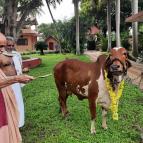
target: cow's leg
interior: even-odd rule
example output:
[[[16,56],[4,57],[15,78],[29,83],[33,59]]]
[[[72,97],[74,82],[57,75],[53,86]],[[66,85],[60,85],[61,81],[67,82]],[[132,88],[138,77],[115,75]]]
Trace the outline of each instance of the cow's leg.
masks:
[[[103,106],[102,109],[102,125],[103,129],[107,129],[106,119],[107,111]]]
[[[95,99],[89,97],[89,106],[91,117],[91,134],[95,134],[96,132],[95,126],[96,114],[96,106]]]
[[[66,89],[62,88],[59,92],[59,96],[58,100],[59,98],[60,110],[61,110],[64,117],[66,117],[66,116],[68,113],[67,107],[66,103],[68,96],[66,93]]]
[[[60,79],[56,79],[58,80],[55,80],[59,95],[58,99],[59,101],[60,108],[59,112],[63,112],[62,113],[64,117],[66,116],[68,112],[66,103],[68,95],[66,89],[65,84],[61,82],[60,83]]]

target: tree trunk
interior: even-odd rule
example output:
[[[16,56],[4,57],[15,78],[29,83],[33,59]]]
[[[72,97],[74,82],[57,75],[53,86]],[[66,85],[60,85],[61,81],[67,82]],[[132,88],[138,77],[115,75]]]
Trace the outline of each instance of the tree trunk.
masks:
[[[16,38],[16,25],[17,11],[17,0],[5,0],[4,11],[4,25],[5,29],[4,32],[5,30],[4,34],[7,36],[14,36],[12,37]]]
[[[133,46],[133,53],[132,51],[133,56],[138,57],[138,22],[134,22],[132,23],[133,35],[133,43],[132,48]],[[133,15],[137,13],[138,13],[138,0],[132,0],[132,13]]]
[[[17,11],[17,0],[5,0],[4,9],[4,25],[5,29],[4,32],[5,30],[5,35],[7,36],[11,36],[15,38],[16,38],[16,25]]]
[[[74,0],[74,8],[75,12],[76,24],[76,54],[79,55],[80,55],[80,51],[79,38],[79,7],[78,9],[79,0]]]
[[[108,47],[107,51],[110,51],[111,47],[111,1],[109,0],[107,0],[107,22],[108,36]]]
[[[20,19],[17,23],[16,34],[17,37],[19,37],[19,34],[22,27],[24,26],[26,17],[27,17],[30,12],[30,11],[29,7],[27,7],[22,15]]]
[[[121,46],[120,37],[120,0],[116,0],[116,47],[120,47]]]
[[[44,53],[43,49],[40,49],[40,55],[44,55]]]
[[[62,52],[61,49],[60,39],[56,25],[56,22],[54,18],[51,10],[50,7],[48,0],[46,0],[47,6],[51,17],[54,24],[55,29],[56,31],[59,44],[59,48],[60,54]]]

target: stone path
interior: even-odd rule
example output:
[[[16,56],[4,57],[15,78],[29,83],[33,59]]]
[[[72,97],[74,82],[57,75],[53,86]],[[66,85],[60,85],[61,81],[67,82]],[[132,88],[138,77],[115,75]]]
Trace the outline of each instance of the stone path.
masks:
[[[141,73],[143,73],[143,64],[140,64],[132,61],[131,64],[132,62],[132,66],[128,71],[128,75],[127,73],[128,76],[131,80],[133,84],[138,85],[141,90],[143,90],[143,74],[141,77]],[[103,52],[97,51],[85,51],[84,54],[90,57],[91,61],[96,61],[97,57],[102,54],[103,54]],[[142,81],[141,79],[142,77]],[[140,82],[140,86],[139,84]]]

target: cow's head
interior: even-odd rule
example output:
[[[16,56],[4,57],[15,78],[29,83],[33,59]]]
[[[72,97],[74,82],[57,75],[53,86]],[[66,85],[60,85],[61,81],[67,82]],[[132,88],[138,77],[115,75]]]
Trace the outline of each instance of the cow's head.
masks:
[[[111,49],[110,53],[107,59],[106,60],[106,68],[108,72],[108,77],[112,80],[113,84],[118,84],[123,79],[124,75],[128,74],[127,73],[127,69],[132,66],[131,65],[131,64],[128,59],[128,54],[125,48],[120,47],[118,48],[114,47],[116,48]]]

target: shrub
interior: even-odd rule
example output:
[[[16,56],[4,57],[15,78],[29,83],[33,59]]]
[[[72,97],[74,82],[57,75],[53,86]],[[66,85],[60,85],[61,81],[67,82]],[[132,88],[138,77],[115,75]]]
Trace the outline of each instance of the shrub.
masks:
[[[107,51],[108,45],[108,41],[107,37],[101,36],[101,47],[102,51]]]
[[[139,52],[143,51],[143,33],[139,33],[138,41],[139,39],[138,43],[139,42],[138,44]]]
[[[131,46],[129,42],[129,37],[128,32],[122,32],[121,35],[121,45],[128,50],[129,50]]]
[[[47,50],[48,45],[43,41],[38,41],[35,46],[36,50],[40,50],[40,54],[43,55],[44,55],[44,54],[43,50]]]

